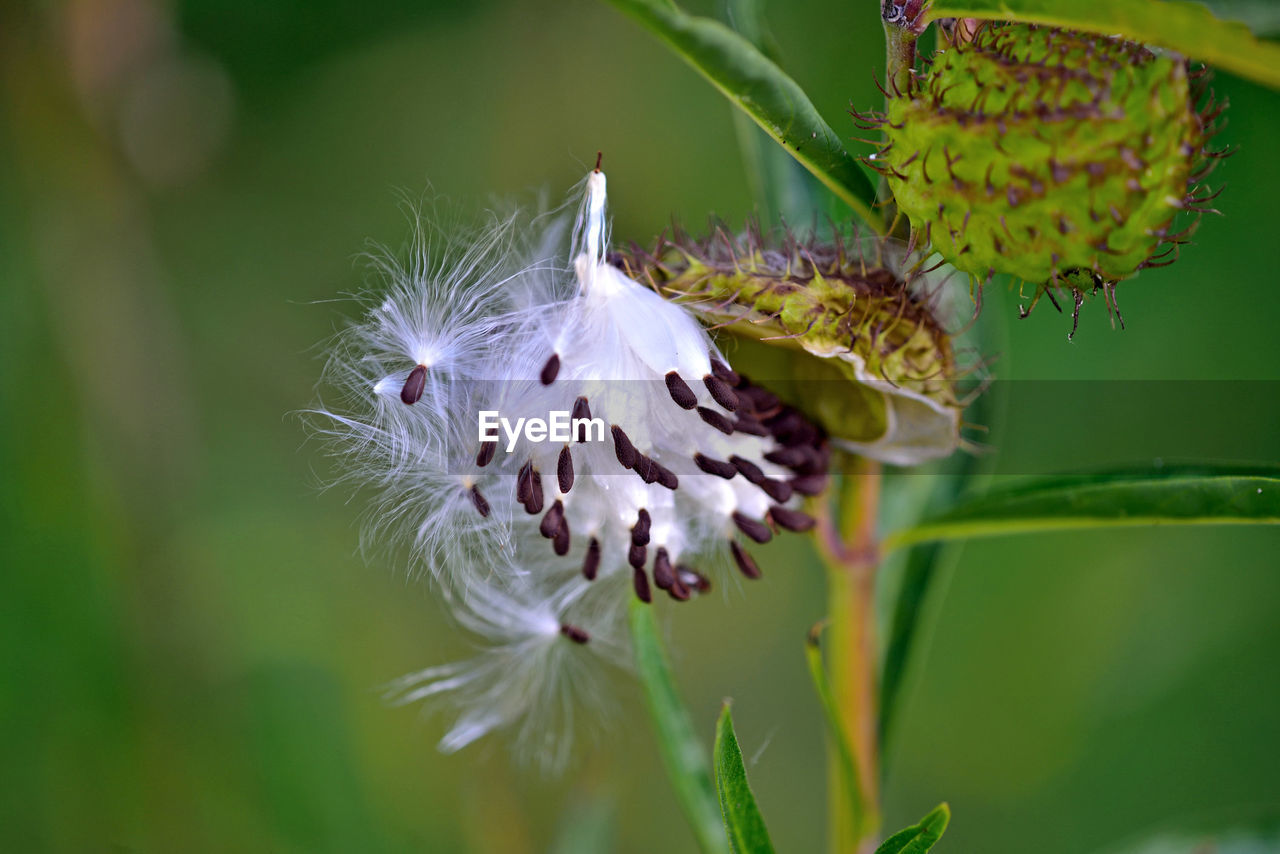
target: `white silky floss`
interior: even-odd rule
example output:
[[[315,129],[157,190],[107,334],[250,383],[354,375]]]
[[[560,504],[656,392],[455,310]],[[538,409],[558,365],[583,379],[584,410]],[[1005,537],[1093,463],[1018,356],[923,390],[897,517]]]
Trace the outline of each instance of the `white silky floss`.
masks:
[[[459,713],[440,748],[455,750],[496,729],[512,730],[522,754],[555,771],[566,763],[572,731],[598,713],[600,662],[623,663],[627,652],[625,608],[633,595],[649,603],[655,587],[684,602],[709,589],[711,576],[734,564],[749,579],[761,575],[741,538],[766,543],[777,529],[807,530],[814,522],[796,508],[801,496],[822,490],[827,462],[826,439],[798,412],[735,373],[689,310],[665,300],[609,263],[605,175],[597,169],[588,176],[569,255],[556,257],[565,223],[543,217],[536,226],[518,226],[515,217],[496,220],[488,230],[457,237],[420,225],[408,264],[384,259],[377,266],[388,288],[365,318],[338,338],[329,373],[353,398],[353,412],[320,411],[350,478],[379,487],[381,497],[366,527],[367,541],[408,536],[416,562],[435,580],[459,622],[488,646],[473,661],[422,670],[397,682],[392,693],[403,702],[444,695]],[[528,420],[563,412],[582,421],[589,435],[553,441],[528,435]]]

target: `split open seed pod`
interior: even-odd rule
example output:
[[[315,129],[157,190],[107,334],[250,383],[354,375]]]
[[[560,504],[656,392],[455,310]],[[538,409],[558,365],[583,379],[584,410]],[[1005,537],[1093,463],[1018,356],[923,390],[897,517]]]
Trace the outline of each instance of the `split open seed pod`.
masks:
[[[717,226],[706,240],[694,240],[678,229],[649,250],[635,249],[614,256],[614,263],[671,299],[679,300],[737,342],[724,340],[736,360],[773,391],[817,421],[838,444],[861,455],[898,465],[911,465],[950,454],[958,446],[962,398],[949,321],[944,318],[944,283],[937,273],[920,272],[921,260],[908,254],[901,244],[876,238],[838,239],[827,242],[804,241],[789,233],[771,241],[752,227],[739,236]]]

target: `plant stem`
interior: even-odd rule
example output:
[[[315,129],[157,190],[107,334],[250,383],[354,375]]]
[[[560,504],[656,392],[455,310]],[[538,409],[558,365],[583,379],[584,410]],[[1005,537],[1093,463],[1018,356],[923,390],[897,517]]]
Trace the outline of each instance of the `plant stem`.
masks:
[[[729,854],[730,848],[724,829],[708,756],[676,688],[650,605],[633,598],[629,607],[629,621],[637,673],[643,689],[661,756],[676,798],[690,826],[702,854]]]
[[[859,794],[847,792],[840,770],[840,758],[833,748],[829,753],[830,850],[835,854],[874,850],[880,820],[877,721],[877,660],[873,601],[879,550],[876,533],[881,477],[879,463],[855,459],[840,483],[834,524],[830,513],[823,514],[820,541],[827,569],[828,591],[827,663],[832,693],[855,767]],[[862,803],[861,814],[853,814],[848,805]]]
[[[914,84],[912,73],[915,63],[918,34],[904,22],[884,20],[884,27],[886,43],[886,88],[890,96],[906,96],[910,94]]]
[[[891,0],[884,0],[880,6],[886,46],[886,78],[885,83],[886,99],[885,112],[888,113],[888,101],[894,97],[910,95],[914,84],[913,74],[916,57],[916,43],[920,33],[917,24],[923,17],[923,0],[909,0],[903,5],[897,5]],[[905,240],[910,237],[910,222],[899,215],[886,179],[882,177],[879,189],[880,198],[885,204],[886,222],[892,236]]]

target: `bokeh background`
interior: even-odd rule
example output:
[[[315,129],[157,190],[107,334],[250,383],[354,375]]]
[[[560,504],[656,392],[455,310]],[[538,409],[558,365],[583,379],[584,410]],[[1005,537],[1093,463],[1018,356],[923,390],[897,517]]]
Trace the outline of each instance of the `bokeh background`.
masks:
[[[372,565],[355,554],[360,497],[319,488],[332,472],[296,414],[316,399],[322,340],[343,322],[367,237],[396,245],[407,233],[397,194],[432,191],[477,208],[489,197],[568,188],[604,149],[620,239],[647,240],[675,216],[695,225],[712,212],[738,223],[752,210],[727,104],[650,36],[603,3],[394,0],[80,0],[0,6],[0,816],[0,847],[13,851],[692,851],[692,844],[663,776],[635,686],[617,679],[615,711],[561,780],[515,768],[499,739],[444,757],[433,748],[447,721],[383,704],[377,687],[406,672],[469,653],[430,593],[393,565]],[[949,852],[1093,852],[1163,829],[1254,817],[1280,805],[1280,532],[1201,529],[1066,534],[972,544],[957,554],[913,675],[888,762],[887,825],[905,825],[945,798],[956,816],[940,849]],[[1070,395],[1044,397],[988,437],[997,458],[1012,441],[1084,466],[1106,457],[1112,434],[1150,434],[1153,446],[1199,424],[1222,458],[1273,458],[1280,433],[1280,289],[1276,269],[1280,96],[1220,73],[1214,86],[1234,104],[1225,140],[1240,148],[1215,176],[1230,186],[1181,262],[1121,288],[1129,331],[1111,331],[1099,303],[1087,306],[1076,342],[1064,340],[1069,322],[1045,307],[1005,331],[993,371],[1016,380],[1250,380],[1206,405],[1203,384],[1163,384],[1173,413],[1137,430]],[[804,542],[764,549],[765,580],[667,615],[680,682],[709,739],[720,699],[731,695],[754,786],[780,850],[820,851],[825,809],[822,725],[801,657],[805,630],[822,614],[823,576]],[[874,106],[882,51],[874,1],[792,0],[769,9],[784,62],[838,131],[854,136],[847,105]],[[992,287],[986,311],[1012,319],[1016,299]]]

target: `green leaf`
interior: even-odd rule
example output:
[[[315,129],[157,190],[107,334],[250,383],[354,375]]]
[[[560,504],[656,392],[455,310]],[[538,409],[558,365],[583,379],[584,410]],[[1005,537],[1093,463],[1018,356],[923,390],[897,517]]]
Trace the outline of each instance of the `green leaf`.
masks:
[[[1280,88],[1280,44],[1258,40],[1245,24],[1217,19],[1205,6],[1185,0],[939,0],[927,10],[928,20],[959,17],[1041,23],[1102,34],[1118,34],[1130,40],[1167,48],[1275,88]]]
[[[1122,470],[1041,478],[994,490],[913,527],[890,534],[884,541],[885,550],[928,541],[978,538],[1013,534],[1095,528],[1169,525],[1280,524],[1280,467],[1166,466],[1158,469]]]
[[[889,556],[881,563],[881,582],[891,594],[880,603],[880,622],[886,632],[880,665],[879,726],[881,777],[891,765],[890,756],[898,707],[906,690],[906,678],[913,653],[930,627],[922,623],[931,591],[959,559],[959,549],[950,543],[929,543]],[[880,522],[882,532],[906,528],[951,507],[985,475],[993,461],[991,457],[975,453],[960,453],[931,465],[937,474],[919,468],[885,476]],[[963,344],[988,353],[1009,351],[1009,315],[1001,311],[986,311],[977,318]],[[998,382],[966,407],[965,420],[974,424],[995,424],[1004,422],[1008,405],[1007,386]]]
[[[887,558],[881,566],[881,583],[887,587],[888,596],[879,605],[881,609],[880,621],[886,630],[880,666],[878,721],[882,774],[889,766],[887,759],[895,716],[902,693],[911,653],[915,647],[927,598],[936,578],[941,574],[944,555],[954,560],[954,550],[944,543],[926,543]],[[980,458],[972,454],[954,454],[939,465],[940,473],[936,475],[915,470],[897,476],[886,474],[883,495],[889,495],[891,486],[897,498],[906,488],[923,489],[924,494],[908,512],[895,512],[904,527],[953,504],[972,479]],[[977,413],[990,399],[984,396],[974,403],[968,418],[975,423],[990,423]],[[882,526],[888,509],[887,503],[882,509]],[[892,531],[894,522],[890,520],[887,524]]]
[[[885,225],[873,207],[876,193],[869,179],[843,145],[840,138],[823,119],[800,86],[748,40],[716,20],[689,15],[672,4],[661,0],[610,0],[616,7],[640,21],[680,55],[756,123],[820,181],[854,209],[871,226],[882,233]]]
[[[949,806],[944,802],[928,814],[918,823],[902,830],[889,837],[877,848],[875,854],[924,854],[930,850],[942,836],[949,822],[950,816]]]
[[[772,854],[774,849],[748,782],[742,756],[733,727],[729,703],[725,702],[717,722],[714,751],[715,759],[715,780],[722,816],[733,854]]]
[[[1280,5],[1273,0],[1202,0],[1216,16],[1223,19],[1241,22],[1249,27],[1257,36],[1273,36],[1280,33]]]
[[[734,128],[743,162],[745,175],[762,222],[766,226],[779,222],[802,223],[811,218],[817,209],[819,192],[827,193],[808,172],[782,149],[742,110],[733,110]],[[769,33],[763,18],[763,0],[728,0],[727,11],[730,25],[772,62],[780,64],[777,45]]]
[[[881,756],[885,756],[909,661],[909,654],[913,650],[927,594],[938,571],[938,563],[945,547],[941,544],[929,543],[911,550],[903,570],[898,592],[893,602],[881,668],[881,692],[878,713]],[[882,760],[883,767],[889,764]]]
[[[820,636],[825,623],[817,623],[809,632],[805,650],[808,667],[823,712],[829,738],[835,750],[840,774],[843,781],[843,790],[849,794],[849,808],[850,823],[856,836],[860,836],[866,813],[866,807],[855,758],[842,725],[840,715],[827,676],[820,645]]]
[[[629,619],[637,672],[655,730],[662,759],[678,801],[690,825],[701,851],[705,854],[729,854],[729,847],[721,825],[720,815],[706,752],[696,736],[688,714],[677,692],[660,641],[650,605],[633,599],[630,606]]]

